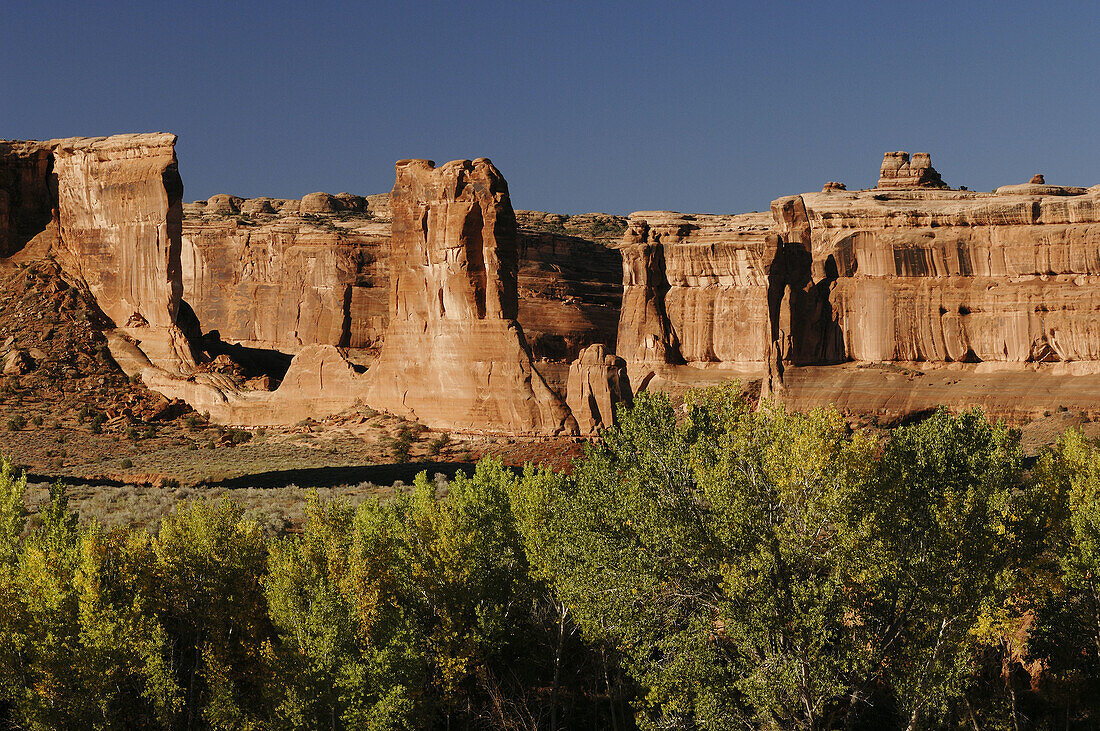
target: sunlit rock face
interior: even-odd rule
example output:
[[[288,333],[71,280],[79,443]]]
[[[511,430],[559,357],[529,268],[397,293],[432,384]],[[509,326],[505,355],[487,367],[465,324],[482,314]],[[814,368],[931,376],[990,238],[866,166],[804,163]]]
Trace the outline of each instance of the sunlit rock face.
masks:
[[[616,352],[628,362],[659,364],[743,362],[762,363],[766,357],[770,335],[768,308],[768,273],[777,245],[770,214],[727,216],[662,212],[632,213],[622,245],[624,289]]]
[[[433,426],[550,434],[576,430],[565,406],[532,367],[528,347],[518,324],[516,226],[505,180],[488,159],[452,161],[437,168],[427,160],[399,160],[391,200],[393,215],[390,264],[390,317],[380,357],[369,369],[367,399],[373,406],[402,414],[411,414]]]
[[[763,373],[793,365],[824,365],[855,361],[1048,363],[1100,360],[1100,190],[1031,183],[1007,186],[989,194],[944,189],[924,155],[895,168],[890,152],[879,188],[861,191],[830,190],[777,199],[768,214],[713,216],[644,212],[633,214],[621,247],[624,259],[624,296],[617,350],[630,363],[706,365],[758,364]]]
[[[276,211],[270,198],[242,200],[241,215],[188,204],[184,222],[181,260],[184,297],[206,330],[217,330],[224,340],[290,352],[313,343],[366,349],[379,343],[387,320],[389,222],[359,214],[340,219],[320,219]]]
[[[61,241],[71,263],[89,287],[103,311],[119,326],[135,321],[163,327],[175,324],[181,293],[179,262],[183,188],[174,151],[175,135],[166,134],[122,135],[105,138],[78,138],[56,141],[53,148],[53,172],[56,176]]]
[[[620,404],[631,404],[632,397],[624,361],[614,355],[607,353],[603,345],[596,344],[587,347],[580,352],[579,356],[570,366],[567,388],[567,403],[582,435],[594,435],[601,429],[612,426],[615,419],[615,408]]]

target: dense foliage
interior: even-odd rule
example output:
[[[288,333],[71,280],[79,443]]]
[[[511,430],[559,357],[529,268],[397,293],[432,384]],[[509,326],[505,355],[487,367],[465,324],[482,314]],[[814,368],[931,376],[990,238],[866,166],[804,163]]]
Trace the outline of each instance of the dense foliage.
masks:
[[[647,728],[718,729],[1080,729],[1100,726],[1100,451],[1073,431],[1029,465],[1013,431],[974,412],[952,415],[944,411],[895,430],[882,443],[852,433],[834,410],[792,415],[774,404],[754,409],[731,388],[693,392],[679,408],[666,395],[646,394],[588,449],[570,476],[529,467],[521,477],[490,458],[442,488],[423,477],[394,499],[357,505],[311,499],[301,533],[271,539],[231,501],[182,503],[155,531],[78,526],[60,485],[33,526],[26,521],[25,482],[5,465],[0,473],[0,727],[37,729],[126,728],[199,729]]]

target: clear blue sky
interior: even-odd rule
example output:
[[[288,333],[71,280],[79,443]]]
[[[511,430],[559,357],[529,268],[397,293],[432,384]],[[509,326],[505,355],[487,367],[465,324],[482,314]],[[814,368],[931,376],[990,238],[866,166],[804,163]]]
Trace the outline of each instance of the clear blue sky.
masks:
[[[1093,2],[601,2],[277,2],[25,2],[11,0],[0,20],[0,138],[42,138],[140,131],[174,131],[188,201],[218,192],[295,197],[313,191],[379,193],[392,187],[394,160],[491,157],[509,180],[514,206],[573,213],[598,210],[620,213],[653,208],[713,212],[762,210],[779,195],[819,189],[827,179],[870,187],[884,150],[928,151],[947,183],[985,190],[1044,172],[1049,183],[1100,184],[1100,40],[1100,4]]]

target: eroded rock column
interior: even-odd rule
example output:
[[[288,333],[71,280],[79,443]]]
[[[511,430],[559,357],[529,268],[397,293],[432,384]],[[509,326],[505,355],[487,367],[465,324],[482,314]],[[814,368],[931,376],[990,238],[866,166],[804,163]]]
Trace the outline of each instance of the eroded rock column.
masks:
[[[532,367],[529,351],[517,318],[517,271],[515,218],[504,178],[488,159],[453,161],[437,168],[428,160],[403,160],[396,163],[396,182],[390,199],[393,211],[391,269],[390,318],[379,360],[369,370],[366,397],[371,406],[414,417],[434,427],[548,434],[576,431],[567,409]]]

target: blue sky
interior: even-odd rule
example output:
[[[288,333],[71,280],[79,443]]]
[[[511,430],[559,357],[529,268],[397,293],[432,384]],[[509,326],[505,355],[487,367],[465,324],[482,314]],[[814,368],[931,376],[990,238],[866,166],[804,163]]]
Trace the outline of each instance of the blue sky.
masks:
[[[515,207],[570,212],[664,209],[711,212],[762,210],[779,195],[819,189],[826,180],[841,180],[851,187],[873,186],[883,150],[928,151],[947,183],[986,190],[1043,172],[1050,183],[1100,184],[1100,81],[1100,3],[975,2],[487,2],[93,2],[6,2],[0,27],[0,138],[43,138],[139,131],[174,131],[188,201],[218,192],[295,197],[317,190],[371,193],[390,189],[395,159],[490,157],[507,177]]]

